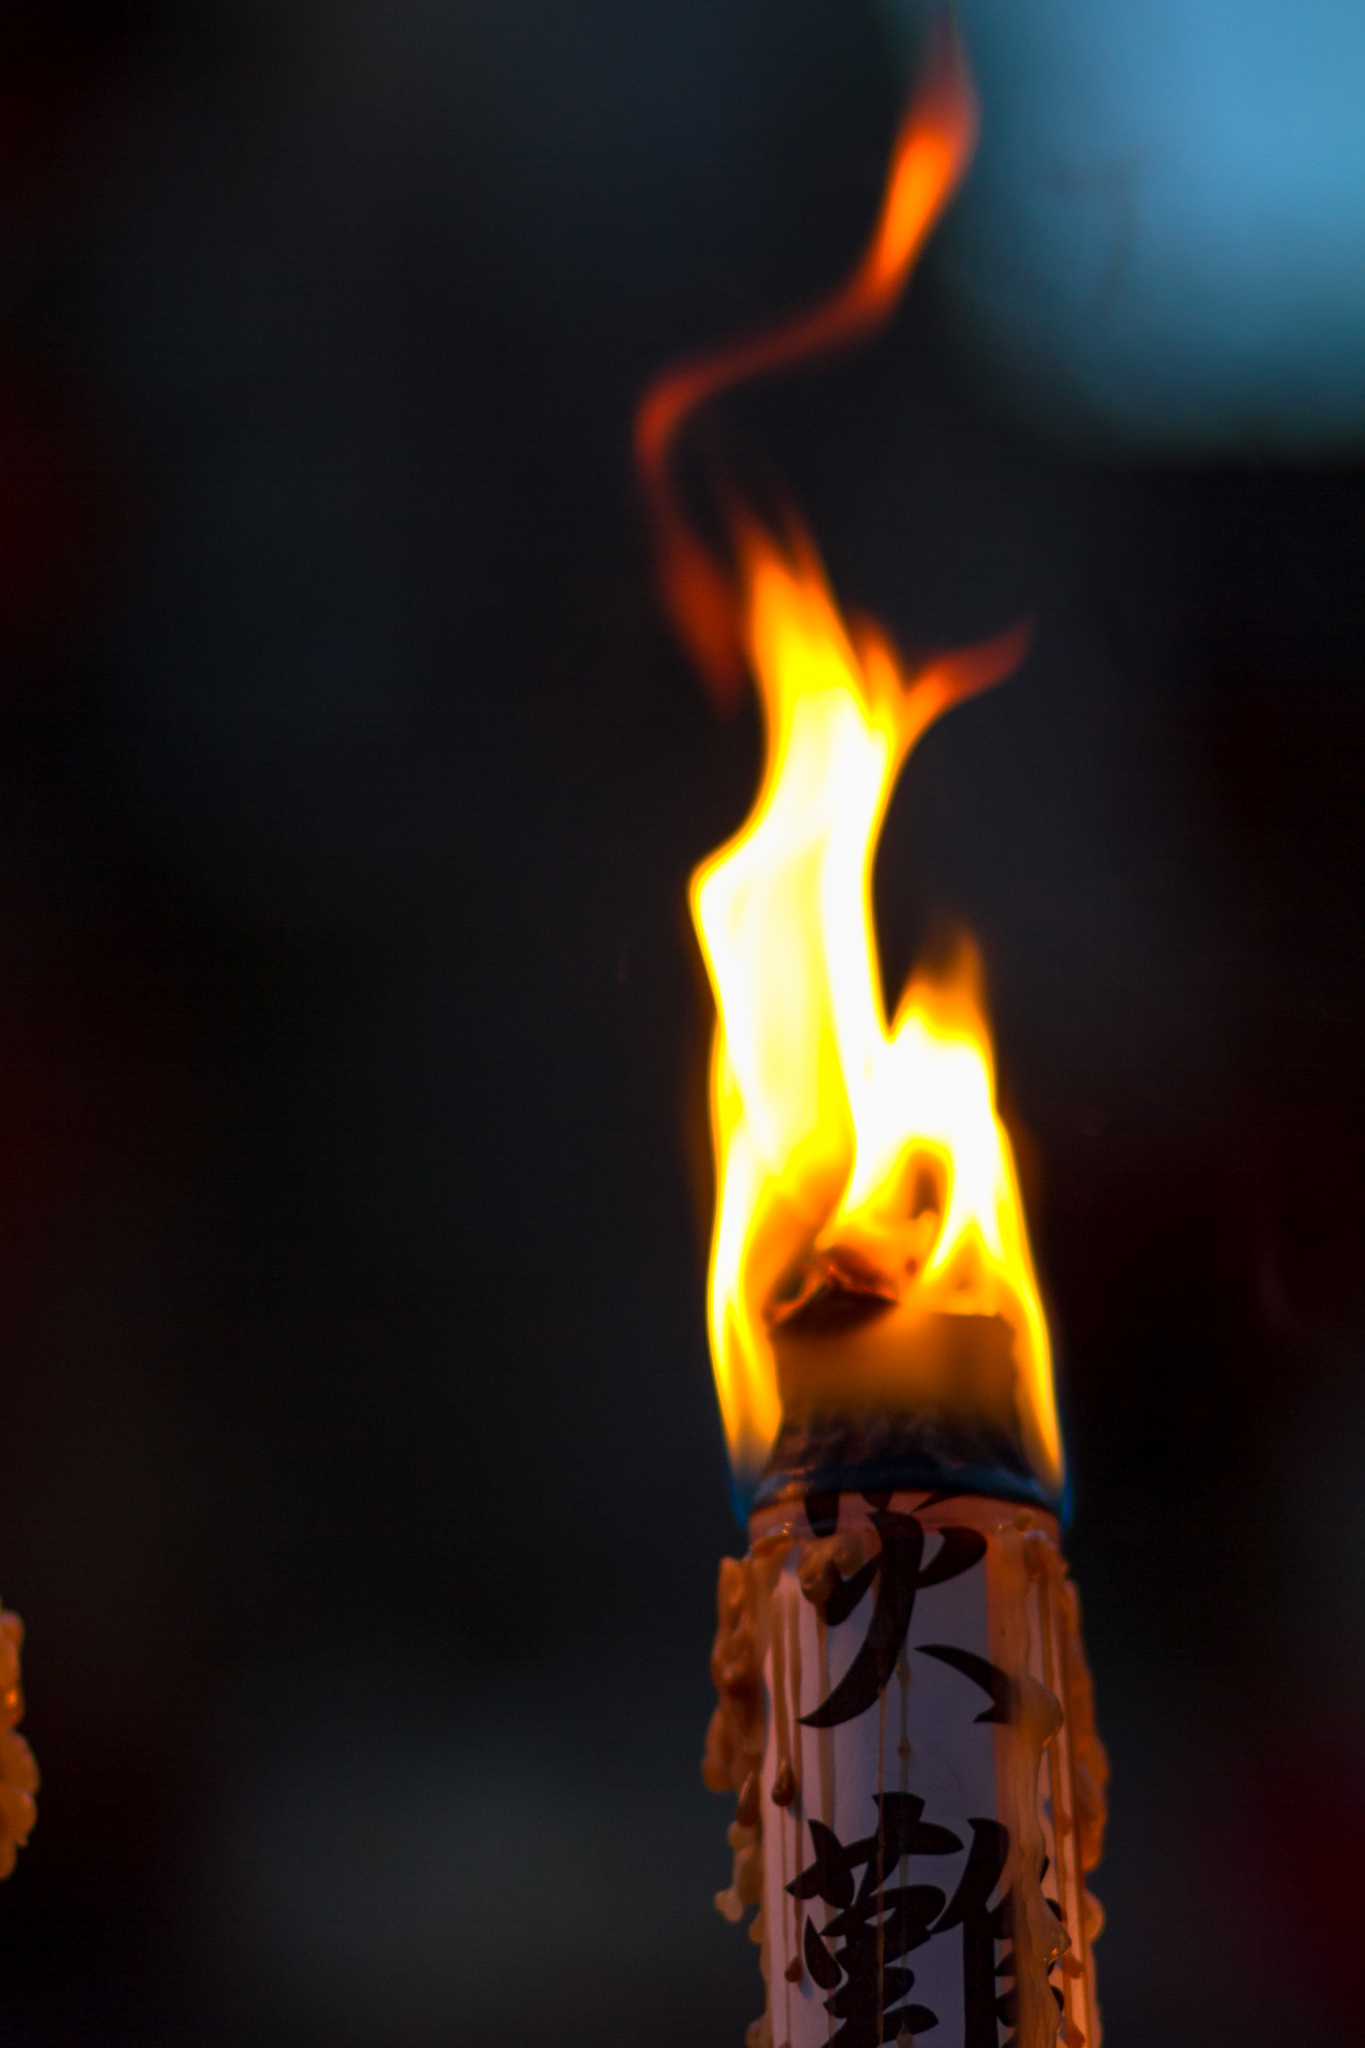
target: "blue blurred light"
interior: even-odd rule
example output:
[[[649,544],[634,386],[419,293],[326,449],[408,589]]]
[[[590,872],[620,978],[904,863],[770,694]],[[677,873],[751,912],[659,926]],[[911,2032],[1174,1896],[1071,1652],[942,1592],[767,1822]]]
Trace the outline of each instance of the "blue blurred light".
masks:
[[[948,288],[1007,390],[1060,424],[1173,448],[1322,451],[1365,440],[1365,7],[1356,0],[965,0],[957,11],[982,94],[983,126],[979,158],[941,241],[940,262]],[[881,0],[909,72],[931,10],[920,0]]]

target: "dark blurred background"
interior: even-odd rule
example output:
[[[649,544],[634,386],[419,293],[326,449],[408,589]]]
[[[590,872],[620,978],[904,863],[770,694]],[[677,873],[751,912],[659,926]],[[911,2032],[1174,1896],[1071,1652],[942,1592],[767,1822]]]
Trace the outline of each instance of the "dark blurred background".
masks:
[[[724,1804],[701,1790],[717,1557],[737,1545],[704,1344],[702,1065],[707,1021],[681,904],[688,868],[738,822],[749,800],[758,734],[750,713],[719,721],[657,617],[628,455],[634,398],[664,361],[800,302],[832,282],[858,248],[904,92],[913,9],[841,0],[29,0],[0,8],[0,1585],[28,1622],[29,1731],[45,1773],[40,1823],[0,1906],[0,2042],[267,2044],[267,2048],[735,2048],[761,2003],[754,1950],[711,1910],[728,1873]],[[1222,179],[1211,197],[1184,174],[1184,274],[1203,289],[1221,250],[1258,248],[1286,70],[1261,0],[1233,96],[1217,36],[1239,19],[1210,0],[1183,11],[1209,28],[1190,61],[1125,6],[1102,107],[1154,50],[1181,91],[1154,90],[1158,120],[1087,159],[1083,71],[1045,61],[1083,10],[965,10],[987,106],[980,177],[892,329],[874,350],[732,402],[713,434],[742,472],[790,479],[847,604],[880,615],[905,645],[945,643],[1036,620],[1034,651],[1018,676],[925,742],[887,824],[877,889],[889,978],[945,913],[984,947],[1007,1096],[1054,1312],[1075,1489],[1074,1558],[1115,1768],[1101,1957],[1109,2047],[1358,2041],[1365,1824],[1365,339],[1357,352],[1346,285],[1323,315],[1273,249],[1304,255],[1279,214],[1262,267],[1279,324],[1261,340],[1237,297],[1167,291],[1143,269],[1171,244],[1142,190],[1198,137]],[[1299,130],[1343,208],[1315,261],[1330,299],[1354,258],[1354,157],[1315,102],[1361,54],[1333,38],[1339,7],[1282,10]],[[1066,208],[1111,205],[1110,246],[1066,269]]]

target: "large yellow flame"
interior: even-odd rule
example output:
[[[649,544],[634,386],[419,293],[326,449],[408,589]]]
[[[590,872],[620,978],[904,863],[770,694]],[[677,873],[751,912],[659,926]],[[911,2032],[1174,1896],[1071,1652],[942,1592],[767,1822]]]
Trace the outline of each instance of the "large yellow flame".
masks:
[[[901,1358],[904,1402],[912,1404],[919,1381],[913,1313],[998,1318],[1007,1326],[1015,1376],[1014,1409],[1023,1445],[1044,1484],[1060,1486],[1061,1450],[1051,1384],[1049,1344],[1008,1136],[996,1111],[992,1051],[969,964],[944,981],[913,978],[890,1025],[885,1016],[871,906],[871,874],[880,827],[899,771],[914,741],[947,705],[1012,667],[1021,649],[1019,635],[935,664],[907,685],[887,645],[869,631],[855,645],[839,616],[812,551],[802,542],[785,551],[751,526],[742,535],[743,636],[766,718],[766,761],[757,802],[740,832],[695,872],[689,898],[717,1003],[711,1101],[718,1187],[709,1287],[710,1336],[720,1405],[736,1471],[751,1479],[767,1457],[783,1417],[773,1315],[805,1263],[834,1248],[871,1278],[880,1298],[913,1311]],[[828,1336],[824,1405],[839,1408],[842,1345]],[[898,1366],[879,1385],[894,1394]]]
[[[932,1410],[1006,1430],[1048,1489],[1060,1489],[1062,1461],[1044,1319],[1008,1137],[997,1114],[991,1046],[969,948],[948,976],[913,978],[890,1025],[885,1015],[869,893],[877,838],[896,777],[912,745],[942,709],[1012,669],[1023,649],[1022,633],[944,659],[908,680],[875,632],[849,635],[806,540],[779,544],[732,507],[737,562],[722,563],[691,525],[671,467],[681,426],[718,391],[870,333],[889,313],[927,236],[969,165],[977,130],[976,100],[963,51],[948,20],[930,40],[923,78],[895,143],[881,210],[862,258],[834,295],[799,317],[665,372],[643,397],[636,419],[636,455],[655,526],[661,596],[718,702],[730,702],[747,666],[760,684],[768,738],[762,785],[748,822],[693,878],[690,903],[717,1001],[711,1101],[718,1187],[710,1276],[711,1343],[719,1398],[737,1477],[756,1479],[785,1418]]]

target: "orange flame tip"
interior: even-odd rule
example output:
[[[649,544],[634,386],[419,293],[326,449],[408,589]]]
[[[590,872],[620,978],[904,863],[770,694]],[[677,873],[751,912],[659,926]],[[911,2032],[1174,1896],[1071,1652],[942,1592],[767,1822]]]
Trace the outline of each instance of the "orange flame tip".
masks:
[[[681,364],[662,375],[646,393],[637,410],[634,437],[636,459],[654,527],[658,584],[666,611],[718,706],[732,707],[743,685],[742,598],[734,578],[701,544],[681,508],[672,474],[672,461],[681,428],[702,404],[735,384],[849,343],[875,330],[890,314],[929,232],[959,184],[974,151],[978,124],[977,102],[962,45],[949,18],[931,39],[923,77],[896,139],[880,212],[864,256],[840,289],[804,315]]]

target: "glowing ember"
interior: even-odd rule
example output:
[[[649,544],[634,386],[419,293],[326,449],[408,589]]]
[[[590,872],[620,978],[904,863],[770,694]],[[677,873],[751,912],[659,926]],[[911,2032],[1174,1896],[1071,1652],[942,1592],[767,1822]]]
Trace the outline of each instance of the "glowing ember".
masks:
[[[843,623],[809,542],[798,535],[778,542],[749,516],[732,509],[735,567],[722,569],[689,529],[670,487],[666,456],[689,408],[730,382],[860,331],[884,316],[971,153],[976,113],[960,51],[947,41],[901,135],[873,243],[848,285],[828,305],[785,329],[666,376],[642,405],[636,438],[658,525],[664,593],[711,680],[723,692],[740,657],[758,682],[766,721],[766,759],[759,796],[742,830],[695,873],[689,898],[717,1003],[711,1104],[718,1187],[710,1276],[710,1336],[719,1398],[737,1477],[755,1481],[785,1419],[841,1413],[950,1412],[1009,1432],[1048,1491],[1060,1489],[1062,1466],[1047,1335],[1008,1137],[996,1111],[991,1046],[969,947],[944,977],[914,976],[888,1024],[871,913],[871,874],[880,829],[898,773],[915,741],[944,709],[1010,671],[1024,650],[1021,631],[940,661],[907,679],[881,636]]]

